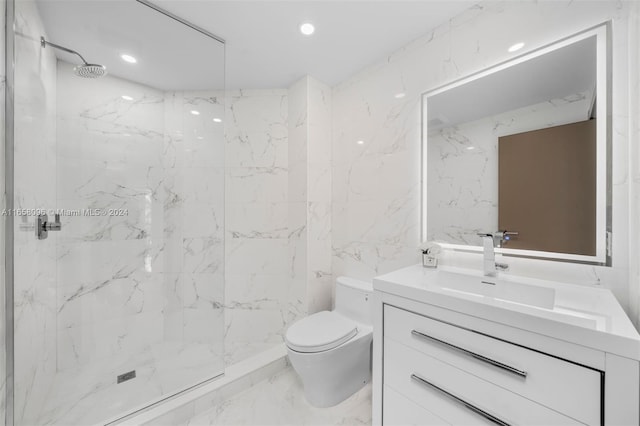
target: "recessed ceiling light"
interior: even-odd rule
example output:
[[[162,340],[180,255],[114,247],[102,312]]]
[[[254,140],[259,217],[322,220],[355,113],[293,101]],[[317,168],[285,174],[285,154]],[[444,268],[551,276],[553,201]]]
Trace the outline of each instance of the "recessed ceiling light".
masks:
[[[192,110],[189,112],[193,115],[200,115],[200,112],[196,110]]]
[[[358,140],[356,143],[359,145],[363,145],[364,143],[364,141],[362,140]]]
[[[127,101],[132,101],[133,99],[133,97],[126,95],[122,95],[122,99],[126,100]]]
[[[213,121],[217,123],[223,122],[222,121],[221,119],[216,117],[217,118],[213,118]]]
[[[315,28],[314,25],[308,22],[304,22],[306,23],[301,24],[299,28],[302,34],[307,36],[311,35],[315,32]]]
[[[130,55],[126,54],[122,54],[121,57],[123,60],[129,63],[137,63],[137,59],[134,57]]]
[[[473,150],[476,148],[472,146],[470,146],[465,148],[468,150]]]
[[[396,99],[400,99],[405,97],[407,95],[403,92],[399,92],[401,93],[394,94],[396,95],[394,96]]]
[[[202,136],[197,136],[198,141],[199,140],[203,140],[205,138]]]
[[[519,50],[524,47],[524,43],[522,42],[518,42],[520,43],[517,43],[508,48],[508,52],[512,52],[511,53]]]

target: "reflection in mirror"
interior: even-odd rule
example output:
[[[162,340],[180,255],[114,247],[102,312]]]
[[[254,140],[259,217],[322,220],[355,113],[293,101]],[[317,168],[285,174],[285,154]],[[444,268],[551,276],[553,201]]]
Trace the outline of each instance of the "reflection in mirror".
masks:
[[[428,93],[423,98],[425,115],[423,121],[425,140],[423,165],[425,178],[423,239],[439,241],[459,250],[482,245],[477,234],[505,230],[518,233],[503,244],[502,253],[605,264],[610,259],[606,252],[608,183],[607,172],[608,85],[606,59],[606,24]]]

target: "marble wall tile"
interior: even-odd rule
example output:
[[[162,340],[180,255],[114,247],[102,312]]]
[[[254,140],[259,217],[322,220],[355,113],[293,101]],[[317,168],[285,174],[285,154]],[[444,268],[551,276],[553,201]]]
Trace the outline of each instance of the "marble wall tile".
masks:
[[[307,223],[307,202],[288,202],[288,216],[289,230],[288,237],[290,241],[302,240],[306,241]]]
[[[208,237],[200,237],[196,238],[184,238],[182,251],[184,260],[182,270],[188,273],[211,273],[222,272],[224,269],[224,244],[221,239]]]
[[[307,196],[307,183],[308,139],[308,76],[294,83],[288,90],[288,103],[289,109],[288,132],[289,138],[288,142],[289,176],[288,188],[289,202],[306,202]]]
[[[195,274],[185,273],[180,275],[183,290],[182,301],[184,307],[189,309],[216,310],[222,309],[224,298],[224,275],[221,273],[203,273]]]
[[[231,238],[246,238],[287,239],[290,233],[290,228],[288,218],[288,203],[230,203],[227,208],[228,218],[226,224],[227,229],[230,234]]]
[[[231,198],[226,199],[228,203],[253,203],[257,202],[266,203],[272,203],[276,202],[287,203],[287,169],[280,167],[234,167],[228,168],[226,179],[227,179],[226,192]]]
[[[226,164],[225,237],[225,363],[235,363],[281,342],[286,327],[289,308],[287,301],[293,259],[288,239],[298,231],[289,221],[289,184],[290,179],[288,117],[288,95],[286,90],[243,90],[227,92],[226,134],[227,142]]]
[[[287,126],[287,93],[283,90],[242,90],[227,92],[227,122],[226,126],[227,148],[227,167],[276,167],[285,168],[288,163],[287,143],[288,139]]]
[[[286,301],[289,291],[290,275],[286,273],[284,274],[226,274],[226,286],[225,303],[228,308],[233,309],[260,309],[281,310],[284,299]]]
[[[237,309],[225,309],[225,357],[225,364],[230,365],[245,359],[260,352],[271,348],[282,343],[284,333],[286,329],[286,325],[281,309]]]
[[[334,203],[332,207],[332,216],[341,218],[333,227],[333,238],[342,241],[348,240],[366,242],[372,244],[379,243],[391,245],[400,244],[414,237],[420,230],[419,225],[415,217],[415,209],[413,205],[420,198],[416,193],[408,195],[398,194],[396,198],[389,199],[386,203],[382,203],[373,201],[344,203]]]
[[[217,91],[197,91],[165,94],[165,154],[170,158],[165,162],[164,201],[164,266],[171,269],[172,274],[164,279],[165,285],[170,291],[165,300],[168,305],[163,312],[165,338],[181,342],[184,350],[197,346],[220,352],[217,357],[213,356],[209,359],[209,368],[218,369],[222,368],[224,290],[225,212],[225,153],[226,143],[224,133],[225,107],[225,93]]]
[[[286,298],[286,309],[284,313],[284,321],[288,325],[308,314],[307,280],[308,258],[308,216],[307,212],[308,196],[308,144],[309,136],[308,131],[309,125],[308,76],[294,83],[288,90],[289,104],[289,114],[288,129],[289,137],[288,152],[289,162],[288,191],[289,255],[292,261],[288,276],[288,284]]]
[[[221,168],[225,166],[225,141],[223,120],[225,115],[225,94],[218,91],[198,91],[196,92],[183,92],[182,111],[182,138],[184,146],[182,153],[185,161],[181,164],[185,167],[208,167]],[[194,111],[198,111],[199,115],[193,115]]]
[[[571,282],[602,285],[611,288],[623,307],[628,308],[629,287],[638,287],[638,280],[628,278],[628,258],[637,259],[637,250],[631,254],[627,235],[629,218],[637,216],[636,209],[629,211],[628,160],[628,147],[637,140],[638,134],[627,135],[629,81],[636,83],[627,61],[637,57],[637,52],[629,48],[629,21],[634,2],[501,2],[485,1],[471,8],[381,61],[333,88],[333,151],[332,155],[333,189],[333,273],[356,276],[364,279],[418,262],[419,233],[408,233],[393,244],[385,244],[383,235],[376,242],[339,237],[340,233],[349,232],[349,213],[359,202],[370,202],[380,206],[377,211],[404,194],[405,210],[410,221],[408,227],[418,230],[420,221],[420,94],[508,59],[507,46],[524,39],[531,50],[611,19],[613,23],[613,129],[613,201],[613,267],[598,267],[520,259],[509,260],[512,273],[550,279],[561,277]],[[448,252],[447,263],[461,265],[469,261],[467,255]],[[377,225],[392,227],[392,220],[382,219]],[[401,100],[394,97],[398,93],[405,93]],[[358,146],[357,139],[365,142]]]
[[[227,241],[226,270],[228,274],[285,274],[291,270],[292,261],[289,256],[289,241],[285,239],[241,238],[235,238]]]
[[[332,174],[331,161],[331,91],[328,86],[310,76],[306,76],[289,87],[290,109],[289,135],[290,139],[289,149],[290,167],[289,180],[290,202],[289,209],[290,223],[301,232],[289,236],[292,241],[291,249],[293,257],[292,284],[302,288],[296,288],[290,299],[291,306],[295,307],[292,316],[302,303],[303,311],[310,313],[330,309],[332,304],[331,245],[332,232],[331,215],[331,179]]]
[[[224,168],[185,168],[180,171],[182,176],[183,184],[182,192],[185,202],[198,203],[206,203],[212,205],[216,204],[224,199]]]

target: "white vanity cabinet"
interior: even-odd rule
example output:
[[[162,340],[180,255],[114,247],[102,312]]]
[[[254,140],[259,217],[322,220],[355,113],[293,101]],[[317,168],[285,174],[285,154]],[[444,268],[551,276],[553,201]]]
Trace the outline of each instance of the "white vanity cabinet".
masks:
[[[596,309],[576,311],[580,318],[595,318],[595,322],[570,319],[561,322],[562,316],[571,314],[562,289],[556,292],[556,306],[548,314],[540,308],[535,316],[521,304],[510,304],[484,297],[467,297],[443,290],[429,281],[438,272],[425,272],[420,265],[374,279],[375,297],[373,379],[374,388],[373,407],[373,424],[396,425],[580,425],[640,425],[640,403],[639,340],[629,324],[619,324],[624,314],[611,294],[605,290],[581,301],[600,300],[619,309],[597,321],[601,313]],[[569,285],[569,293],[592,290]],[[624,328],[622,336],[609,333],[617,326]]]

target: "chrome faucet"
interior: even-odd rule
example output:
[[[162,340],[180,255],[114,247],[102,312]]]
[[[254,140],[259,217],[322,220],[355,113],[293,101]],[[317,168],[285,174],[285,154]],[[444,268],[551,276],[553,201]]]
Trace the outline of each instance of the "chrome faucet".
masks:
[[[503,241],[508,240],[510,236],[518,236],[515,232],[500,231],[495,233],[481,233],[477,234],[483,239],[483,270],[485,276],[494,277],[497,275],[497,270],[504,271],[509,270],[509,264],[495,262],[495,254],[494,247],[501,247]]]

